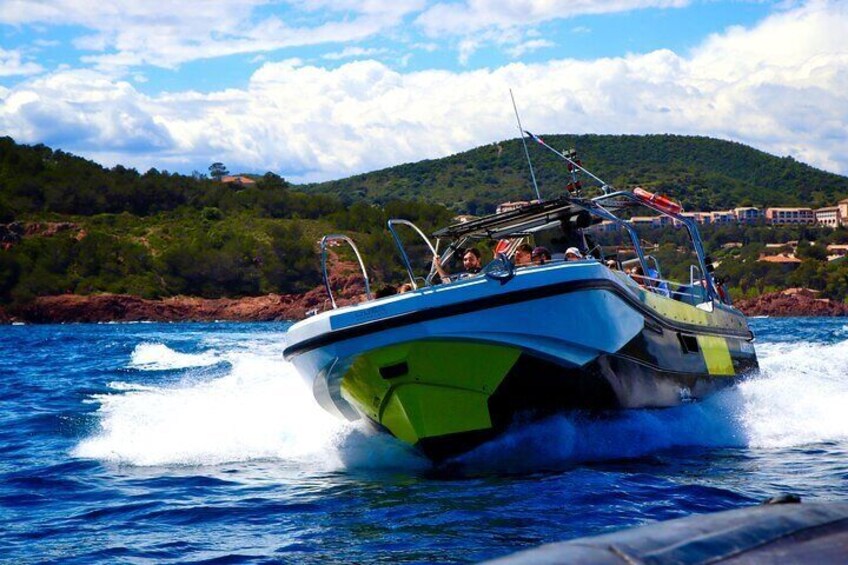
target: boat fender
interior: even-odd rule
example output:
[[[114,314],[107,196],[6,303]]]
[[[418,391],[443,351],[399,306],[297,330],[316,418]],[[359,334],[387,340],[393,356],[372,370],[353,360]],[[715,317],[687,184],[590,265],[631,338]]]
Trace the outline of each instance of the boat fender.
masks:
[[[639,187],[633,189],[633,194],[643,201],[649,202],[666,212],[674,214],[680,213],[683,209],[680,204],[663,195],[652,193]]]
[[[514,277],[514,265],[504,253],[498,253],[493,261],[488,264],[485,269],[485,276],[492,280],[498,281],[503,285]]]

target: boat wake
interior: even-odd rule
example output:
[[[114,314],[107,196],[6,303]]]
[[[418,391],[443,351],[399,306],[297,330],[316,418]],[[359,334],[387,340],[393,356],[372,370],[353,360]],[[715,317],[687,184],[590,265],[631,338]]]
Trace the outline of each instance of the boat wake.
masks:
[[[129,366],[134,369],[156,371],[216,365],[221,359],[215,352],[193,353],[183,353],[176,351],[161,343],[142,343],[136,347],[132,354]]]
[[[140,466],[211,465],[254,460],[271,460],[326,469],[426,469],[429,463],[399,441],[361,426],[339,421],[320,409],[292,366],[266,347],[254,354],[242,345],[238,350],[182,354],[160,344],[143,343],[135,349],[128,366],[135,369],[182,370],[178,378],[163,383],[111,383],[111,392],[91,397],[98,406],[99,430],[76,446],[74,456]],[[777,449],[848,440],[848,340],[833,344],[758,344],[762,374],[700,402],[669,409],[625,411],[601,418],[562,414],[540,422],[519,423],[500,437],[457,459],[458,465],[490,469],[535,469],[581,462],[641,457],[673,448],[692,447],[735,447],[757,449]],[[211,374],[200,369],[226,359],[225,374]]]
[[[261,354],[248,353],[242,343],[238,349],[190,354],[178,352],[162,344],[143,343],[137,346],[130,359],[129,368],[150,371],[179,371],[178,377],[160,378],[163,384],[112,382],[109,393],[93,395],[90,400],[98,404],[99,429],[74,449],[73,456],[139,466],[193,466],[264,460],[309,464],[311,468],[382,468],[422,466],[425,462],[417,453],[395,440],[338,420],[319,407],[293,367],[282,359],[279,351],[271,352],[265,344],[258,348]],[[225,374],[210,375],[204,368],[226,360]]]

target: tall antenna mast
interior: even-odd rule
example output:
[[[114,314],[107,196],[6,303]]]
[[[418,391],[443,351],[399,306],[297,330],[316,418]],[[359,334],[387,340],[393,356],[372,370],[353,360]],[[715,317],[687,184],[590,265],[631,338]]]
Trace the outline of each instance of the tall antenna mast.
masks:
[[[513,93],[511,87],[509,90],[516,117],[518,123],[518,127],[524,150],[528,163],[532,181],[536,196],[536,199],[541,201],[541,198],[535,175],[525,138],[525,134],[522,126]]]

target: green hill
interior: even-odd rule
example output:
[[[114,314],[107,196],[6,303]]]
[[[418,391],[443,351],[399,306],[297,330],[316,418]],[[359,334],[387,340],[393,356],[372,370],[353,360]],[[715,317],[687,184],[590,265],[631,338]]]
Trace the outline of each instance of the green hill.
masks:
[[[625,136],[601,135],[543,135],[546,142],[559,150],[575,148],[586,167],[608,183],[621,188],[639,185],[669,194],[680,200],[688,210],[719,209],[742,205],[800,205],[820,207],[848,196],[848,177],[822,171],[788,157],[776,157],[742,144],[703,137],[669,135]],[[380,204],[393,199],[418,198],[447,205],[454,210],[475,213],[490,211],[499,202],[533,197],[528,168],[519,139],[514,139],[481,147],[448,157],[397,166],[340,180],[303,186],[305,192],[337,195],[347,201],[363,200]],[[565,163],[533,142],[528,142],[542,197],[560,194],[569,180]]]
[[[322,233],[341,232],[353,235],[376,282],[403,280],[401,264],[385,228],[388,217],[409,218],[426,232],[449,223],[454,211],[486,212],[504,200],[529,199],[531,190],[520,140],[500,142],[450,157],[394,167],[333,182],[296,187],[272,172],[257,177],[254,185],[227,185],[198,175],[188,176],[152,169],[143,173],[120,166],[110,168],[44,145],[28,146],[0,137],[0,305],[24,305],[34,297],[69,292],[84,294],[111,292],[160,297],[184,294],[212,297],[301,292],[321,282],[315,244]],[[848,196],[848,178],[812,168],[788,157],[778,158],[739,144],[698,137],[664,136],[585,136],[549,136],[545,139],[557,148],[577,148],[586,166],[613,185],[623,188],[637,184],[678,197],[688,209],[717,209],[749,204],[822,206]],[[781,267],[756,262],[764,243],[798,240],[838,243],[848,242],[848,229],[709,226],[702,231],[709,247],[724,264],[722,268],[735,295],[753,295],[786,285],[812,287],[842,301],[848,294],[848,267],[810,256],[791,277]],[[560,194],[568,180],[566,166],[547,150],[530,145],[543,197]],[[718,249],[727,242],[744,242],[738,257]]]

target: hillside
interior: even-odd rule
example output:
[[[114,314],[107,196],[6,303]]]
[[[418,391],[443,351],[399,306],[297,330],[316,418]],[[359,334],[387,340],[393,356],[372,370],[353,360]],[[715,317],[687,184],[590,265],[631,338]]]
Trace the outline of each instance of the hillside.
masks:
[[[155,299],[190,295],[209,299],[301,294],[321,284],[316,242],[324,233],[349,233],[357,241],[374,283],[399,282],[404,275],[396,249],[384,230],[388,217],[411,219],[426,232],[449,223],[454,209],[482,213],[502,201],[529,197],[530,191],[520,140],[511,140],[442,159],[404,165],[319,185],[295,186],[271,172],[255,177],[255,185],[228,185],[198,176],[188,176],[152,169],[143,173],[120,166],[110,168],[49,147],[19,145],[10,138],[0,138],[0,313],[31,312],[39,298],[68,294],[85,295],[108,293]],[[817,170],[788,158],[777,158],[738,144],[703,138],[671,136],[553,136],[546,140],[557,147],[578,148],[586,165],[614,185],[624,187],[638,183],[680,197],[689,209],[720,208],[743,204],[803,204],[817,206],[848,196],[848,178]],[[823,245],[848,243],[848,230],[806,227],[787,228],[724,226],[705,226],[702,233],[733,296],[751,298],[789,286],[810,288],[840,302],[848,298],[848,262],[828,262],[806,242],[816,241]],[[535,165],[543,194],[549,196],[567,183],[565,167],[552,155],[532,145]],[[797,242],[803,261],[794,272],[757,260],[766,244]],[[674,246],[675,232],[658,234]],[[209,316],[218,315],[220,304],[207,307]],[[742,248],[722,248],[730,242],[741,242]]]
[[[787,205],[824,206],[848,195],[848,177],[822,171],[788,157],[779,158],[738,143],[702,137],[668,135],[626,136],[598,135],[543,135],[546,142],[558,149],[576,149],[585,166],[611,185],[623,188],[637,184],[667,193],[681,200],[687,210],[718,209],[742,205]],[[501,201],[531,198],[532,192],[527,165],[519,139],[514,139],[481,147],[445,158],[401,165],[344,179],[301,187],[305,192],[336,195],[348,201],[364,200],[376,204],[394,199],[417,198],[444,204],[456,211],[476,213],[490,210]],[[542,197],[558,194],[569,181],[564,163],[547,150],[528,142]]]

